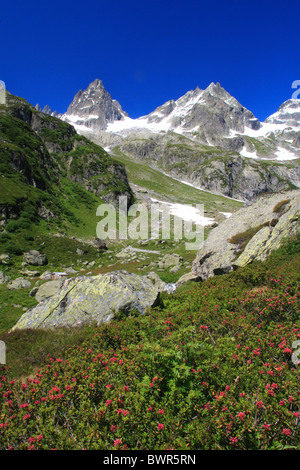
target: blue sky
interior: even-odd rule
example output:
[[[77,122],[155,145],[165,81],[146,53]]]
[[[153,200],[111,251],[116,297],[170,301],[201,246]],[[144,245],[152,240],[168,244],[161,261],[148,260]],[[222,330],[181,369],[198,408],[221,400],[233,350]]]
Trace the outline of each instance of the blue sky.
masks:
[[[48,103],[53,110],[64,113],[77,91],[85,88],[96,78],[101,79],[106,89],[133,118],[147,114],[169,99],[177,99],[191,89],[205,88],[212,82],[218,82],[242,104],[249,109],[261,120],[276,111],[281,104],[292,96],[292,82],[300,79],[300,2],[295,0],[282,1],[274,0],[227,0],[223,1],[181,0],[95,0],[75,1],[13,0],[2,4],[0,11],[0,34],[1,46],[0,79],[5,81],[7,89],[12,93],[23,97],[33,104],[39,103],[42,107]]]

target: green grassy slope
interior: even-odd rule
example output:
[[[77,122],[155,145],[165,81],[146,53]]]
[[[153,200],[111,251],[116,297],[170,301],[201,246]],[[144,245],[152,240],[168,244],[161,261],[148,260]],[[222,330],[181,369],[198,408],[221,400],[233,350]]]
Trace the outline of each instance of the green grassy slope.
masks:
[[[34,239],[36,234],[48,233],[52,231],[65,232],[69,235],[96,237],[96,207],[103,202],[116,201],[119,195],[127,195],[131,201],[133,197],[127,178],[125,167],[117,163],[101,148],[84,137],[77,134],[72,126],[57,119],[39,112],[23,99],[7,93],[7,105],[0,105],[0,253],[18,254],[23,250],[26,240]]]
[[[216,212],[220,211],[229,212],[236,210],[242,207],[243,203],[238,201],[208,192],[199,190],[189,185],[187,185],[165,174],[157,169],[153,168],[147,164],[129,157],[122,153],[119,149],[115,148],[112,157],[125,165],[127,172],[129,181],[136,185],[147,189],[152,192],[158,197],[171,202],[179,202],[182,204],[204,204],[204,209]]]

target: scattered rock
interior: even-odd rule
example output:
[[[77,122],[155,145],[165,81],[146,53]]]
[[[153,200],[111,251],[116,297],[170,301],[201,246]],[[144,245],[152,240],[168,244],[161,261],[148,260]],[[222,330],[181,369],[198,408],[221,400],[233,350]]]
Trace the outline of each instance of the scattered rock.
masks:
[[[38,271],[24,270],[19,273],[23,275],[23,276],[30,277],[30,278],[39,277],[40,275],[40,273]]]
[[[3,284],[8,282],[9,281],[9,277],[6,275],[1,271],[0,272],[0,284]]]
[[[91,245],[98,249],[99,251],[103,251],[107,250],[107,246],[104,240],[103,240],[99,238],[95,238],[91,243]]]
[[[179,271],[180,267],[180,265],[176,265],[176,266],[171,267],[169,271],[171,273],[175,273]]]
[[[31,286],[31,282],[25,279],[20,277],[21,278],[17,278],[9,283],[7,286],[8,289],[12,289],[10,290],[25,288],[23,289],[30,288]]]
[[[127,258],[132,255],[129,252],[123,251],[121,252],[120,252],[115,255],[118,259]]]
[[[40,277],[41,280],[44,280],[51,279],[51,275],[52,275],[51,271],[45,271]]]
[[[30,251],[24,254],[24,261],[31,265],[38,266],[42,266],[47,264],[48,262],[46,255],[39,252],[40,251],[34,250],[30,250]]]
[[[69,267],[65,269],[65,272],[68,274],[75,274],[78,272],[71,267]]]
[[[0,260],[2,263],[3,264],[8,264],[11,258],[9,254],[1,254],[0,256]]]
[[[149,240],[140,240],[136,243],[140,246],[147,246],[149,242],[147,241]]]
[[[181,261],[183,260],[182,257],[177,254],[173,253],[174,254],[166,254],[158,264],[158,267],[161,269],[165,269],[174,266],[180,266]]]

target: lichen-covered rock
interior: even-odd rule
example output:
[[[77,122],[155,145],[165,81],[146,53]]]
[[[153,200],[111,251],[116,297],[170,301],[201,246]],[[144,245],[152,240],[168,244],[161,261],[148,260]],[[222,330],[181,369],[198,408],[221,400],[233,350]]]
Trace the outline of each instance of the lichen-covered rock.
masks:
[[[163,269],[168,268],[174,266],[180,266],[180,262],[182,261],[182,257],[179,255],[175,253],[171,254],[166,254],[158,264],[158,267]]]
[[[20,289],[26,289],[31,287],[31,282],[23,278],[16,278],[7,285],[7,288],[11,290]]]
[[[157,273],[156,273],[152,271],[148,273],[147,276],[152,282],[155,286],[160,292],[164,291],[164,290],[166,283],[160,279],[160,278]]]
[[[156,284],[146,276],[141,276],[123,271],[114,271],[114,272],[93,276],[83,276],[64,280],[59,291],[24,313],[13,329],[36,328],[52,328],[64,326],[75,326],[87,323],[94,323],[99,324],[110,321],[118,311],[127,314],[132,310],[137,310],[140,314],[144,314],[148,308],[156,305],[159,300],[159,290]]]
[[[284,238],[294,235],[300,228],[300,189],[262,196],[249,205],[245,206],[223,222],[211,232],[198,252],[193,264],[192,275],[202,281],[215,275],[228,273],[237,267],[244,266],[254,260],[265,260],[273,250],[278,249]],[[185,279],[179,280],[179,285]]]
[[[63,284],[63,280],[56,279],[58,280],[53,280],[46,282],[39,287],[37,293],[36,291],[35,297],[38,302],[40,302],[58,293]]]

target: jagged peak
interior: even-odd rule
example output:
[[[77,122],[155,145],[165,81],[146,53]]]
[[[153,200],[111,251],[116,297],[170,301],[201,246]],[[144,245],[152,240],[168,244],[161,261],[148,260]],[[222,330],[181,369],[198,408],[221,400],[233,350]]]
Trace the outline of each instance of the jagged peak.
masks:
[[[299,122],[300,108],[300,99],[288,99],[280,105],[277,111],[269,116],[264,122],[269,123],[284,123],[288,124],[289,121],[293,120]]]
[[[97,78],[92,82],[91,82],[89,86],[87,87],[90,88],[94,87],[97,88],[104,88],[104,86],[102,80],[101,80]]]
[[[226,96],[227,97],[231,97],[232,95],[228,92],[221,86],[219,82],[216,83],[212,82],[211,82],[209,86],[204,90],[205,92],[210,94],[213,96],[217,96],[222,97]]]
[[[287,108],[296,108],[294,109],[300,108],[300,99],[289,99],[282,103],[278,109],[279,110],[281,110]]]
[[[213,89],[217,88],[218,89],[222,88],[219,82],[216,83],[212,82],[211,82],[209,86],[205,89],[209,90],[207,89]]]

